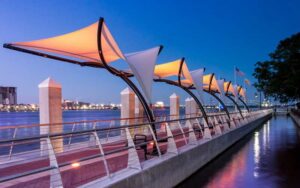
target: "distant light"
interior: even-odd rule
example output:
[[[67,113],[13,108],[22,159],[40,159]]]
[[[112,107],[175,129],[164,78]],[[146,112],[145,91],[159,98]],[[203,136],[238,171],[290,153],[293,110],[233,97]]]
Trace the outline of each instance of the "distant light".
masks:
[[[76,168],[80,166],[80,163],[79,163],[75,162],[77,163],[73,163],[70,165],[74,168]]]
[[[150,142],[150,145],[154,145],[154,142]]]

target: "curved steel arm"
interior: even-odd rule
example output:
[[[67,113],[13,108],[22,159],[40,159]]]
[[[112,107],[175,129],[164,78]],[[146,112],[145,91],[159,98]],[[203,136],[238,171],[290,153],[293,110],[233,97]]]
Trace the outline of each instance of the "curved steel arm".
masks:
[[[229,95],[224,95],[231,100],[237,108],[242,118],[244,119],[243,114],[242,116],[242,112],[239,106],[235,100]]]
[[[119,77],[124,81],[125,81],[130,88],[131,88],[138,98],[142,105],[145,111],[146,115],[147,118],[149,122],[155,122],[155,118],[151,109],[141,92],[139,90],[137,86],[129,79],[127,74],[108,65],[106,61],[102,51],[101,40],[101,34],[104,21],[103,17],[99,19],[98,30],[98,34],[97,38],[98,46],[99,56],[103,64],[104,68],[114,75]],[[156,132],[156,128],[154,123],[151,123],[151,126],[155,135],[156,136],[157,136]]]
[[[243,101],[241,97],[238,97],[238,98],[243,104],[249,113],[249,111],[250,111],[248,106],[244,100]]]
[[[206,113],[204,108],[202,104],[199,100],[194,94],[194,93],[187,88],[183,87],[179,87],[182,88],[187,93],[194,99],[203,115],[203,116],[206,120],[207,121],[208,121],[207,117],[207,113]]]
[[[220,103],[224,109],[226,113],[226,114],[228,117],[230,121],[231,117],[230,119],[230,114],[228,110],[228,109],[224,103],[219,97],[214,94],[216,93],[205,91],[207,90],[202,90],[205,92],[211,95],[217,100],[219,101],[217,102],[221,102]]]
[[[176,86],[182,89],[187,93],[194,99],[203,115],[203,118],[204,116],[206,122],[208,123],[207,114],[205,111],[205,110],[202,104],[199,100],[189,89],[190,88],[187,88],[183,86],[178,84],[178,83],[171,80],[163,79],[154,79],[155,82],[162,82],[172,85]]]

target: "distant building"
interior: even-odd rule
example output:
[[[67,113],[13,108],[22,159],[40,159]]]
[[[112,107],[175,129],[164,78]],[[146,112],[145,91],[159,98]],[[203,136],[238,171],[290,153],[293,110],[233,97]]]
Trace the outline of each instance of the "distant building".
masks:
[[[158,101],[153,105],[158,108],[163,108],[165,106],[163,101]]]
[[[17,103],[17,88],[15,87],[6,87],[0,86],[0,104],[9,105],[16,105]]]

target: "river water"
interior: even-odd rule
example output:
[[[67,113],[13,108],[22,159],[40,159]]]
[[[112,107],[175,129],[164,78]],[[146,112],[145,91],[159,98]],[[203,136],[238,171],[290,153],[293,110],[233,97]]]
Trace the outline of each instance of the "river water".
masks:
[[[240,141],[217,158],[180,184],[178,187],[200,187],[217,188],[221,187],[228,188],[242,188],[246,187],[253,188],[286,187],[300,187],[300,130],[288,116],[278,116],[273,118]]]
[[[120,118],[120,110],[94,110],[96,111],[90,110],[79,110],[77,111],[63,111],[63,122],[73,122],[91,120],[109,119]],[[40,112],[37,111],[33,112],[0,112],[0,126],[17,125],[23,125],[38,124],[39,122],[39,113]]]

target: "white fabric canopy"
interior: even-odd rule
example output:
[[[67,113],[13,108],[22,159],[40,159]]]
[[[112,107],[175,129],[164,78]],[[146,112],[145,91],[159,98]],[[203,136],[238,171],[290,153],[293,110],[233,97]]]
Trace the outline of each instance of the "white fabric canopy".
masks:
[[[203,68],[199,69],[198,69],[190,72],[191,78],[192,76],[193,83],[196,89],[199,96],[199,98],[202,104],[204,102],[203,95],[203,74],[205,69]]]
[[[152,85],[153,81],[154,69],[159,51],[161,47],[156,47],[147,50],[128,54],[125,54],[125,59],[126,61],[129,65],[134,75],[138,81],[143,91],[143,92],[149,103],[151,103],[152,93]]]
[[[238,92],[237,88],[238,86],[237,85],[233,85],[233,94],[234,96],[238,96]]]
[[[246,89],[242,88],[242,86],[238,86],[238,95],[242,96],[245,100],[246,98]]]
[[[220,94],[223,95],[224,95],[224,80],[222,79],[218,80],[217,81],[220,91]]]

